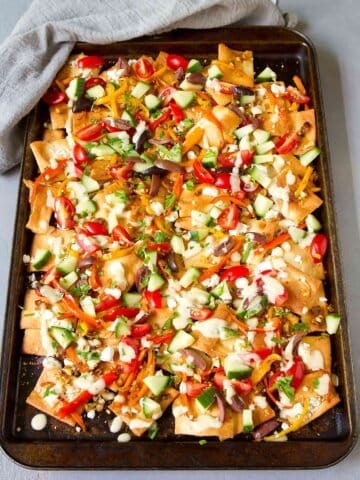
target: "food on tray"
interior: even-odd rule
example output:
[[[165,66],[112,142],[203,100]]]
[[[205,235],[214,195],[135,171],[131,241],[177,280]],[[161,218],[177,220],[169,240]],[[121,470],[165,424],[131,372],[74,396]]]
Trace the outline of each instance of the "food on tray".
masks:
[[[123,57],[112,63],[99,56],[72,55],[44,97],[50,111],[43,139],[30,144],[40,172],[36,178],[27,180],[31,210],[27,226],[34,234],[31,249],[24,258],[29,268],[30,286],[26,293],[19,326],[24,330],[23,353],[44,356],[43,371],[27,401],[40,411],[84,430],[105,406],[114,413],[117,432],[123,422],[136,437],[146,433],[154,439],[166,409],[174,418],[174,434],[231,438],[240,433],[250,434],[254,440],[278,440],[307,424],[339,402],[331,366],[330,335],[336,333],[340,320],[325,296],[323,260],[329,241],[314,213],[322,204],[314,162],[321,152],[316,145],[316,122],[311,100],[298,76],[287,86],[269,66],[255,76],[252,51],[239,52],[220,43],[217,60],[186,59],[178,54],[160,52],[156,59],[146,56],[128,60]]]

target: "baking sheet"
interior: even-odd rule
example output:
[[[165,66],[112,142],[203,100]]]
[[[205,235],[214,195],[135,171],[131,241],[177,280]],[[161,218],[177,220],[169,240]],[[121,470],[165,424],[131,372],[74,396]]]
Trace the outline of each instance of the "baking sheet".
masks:
[[[267,64],[276,71],[279,79],[289,83],[294,73],[301,76],[313,100],[317,114],[318,144],[322,152],[317,168],[325,202],[320,214],[325,231],[331,238],[326,267],[328,273],[327,296],[342,317],[342,324],[338,334],[332,337],[334,371],[340,378],[339,393],[343,401],[323,416],[292,435],[287,443],[254,443],[242,436],[222,443],[210,438],[206,445],[200,446],[197,438],[174,436],[170,411],[160,421],[160,432],[156,440],[136,439],[127,444],[117,444],[115,435],[110,433],[107,424],[111,417],[105,412],[93,423],[88,431],[79,433],[51,418],[45,431],[36,432],[31,429],[30,422],[36,411],[24,403],[42,368],[40,357],[21,356],[22,333],[19,327],[20,309],[26,287],[26,269],[22,261],[23,254],[29,251],[32,235],[25,227],[29,212],[27,189],[20,183],[19,197],[3,346],[0,407],[1,443],[5,451],[18,462],[37,468],[191,468],[311,468],[329,465],[339,460],[348,453],[355,442],[355,416],[353,387],[345,308],[343,298],[340,256],[337,245],[327,144],[318,73],[314,51],[309,41],[299,34],[280,27],[251,27],[194,31],[186,30],[104,46],[77,44],[73,53],[100,54],[110,59],[122,54],[130,58],[143,54],[155,55],[161,50],[204,59],[217,56],[217,43],[224,42],[233,48],[241,50],[249,49],[254,51],[255,71],[260,72]],[[47,116],[46,107],[38,105],[29,117],[21,179],[36,176],[37,168],[29,147],[32,141],[40,138]]]

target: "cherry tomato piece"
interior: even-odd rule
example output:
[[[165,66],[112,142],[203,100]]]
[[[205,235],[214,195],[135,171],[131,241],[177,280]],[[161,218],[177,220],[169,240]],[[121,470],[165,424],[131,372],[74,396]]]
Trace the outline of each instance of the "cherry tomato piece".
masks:
[[[133,168],[131,164],[127,164],[129,165],[118,165],[110,167],[110,176],[115,179],[126,179],[130,177]]]
[[[296,356],[294,359],[294,364],[290,367],[292,368],[288,369],[286,373],[293,376],[291,383],[291,386],[296,389],[300,386],[305,375],[305,366],[301,356]]]
[[[76,134],[76,135],[80,140],[85,141],[90,141],[98,139],[101,135],[104,128],[104,122],[99,122],[94,124],[90,124],[80,129]]]
[[[191,398],[195,398],[199,396],[207,387],[207,384],[203,383],[191,382],[186,382],[186,394]]]
[[[173,98],[173,94],[177,91],[176,88],[172,87],[166,87],[166,88],[160,91],[159,96],[162,100],[162,105],[165,106],[169,105],[169,104]]]
[[[220,277],[221,281],[225,281],[234,282],[236,279],[248,276],[250,272],[248,268],[244,266],[240,265],[238,266],[234,266],[226,269],[221,272]]]
[[[163,113],[149,124],[149,128],[152,130],[155,130],[159,125],[163,123],[170,118],[171,114],[171,109],[169,108]]]
[[[102,298],[99,303],[95,305],[95,309],[96,313],[102,312],[118,306],[120,305],[120,300],[110,295],[107,295]]]
[[[203,321],[209,318],[212,314],[212,310],[204,307],[205,308],[192,308],[190,311],[190,318],[194,320]]]
[[[252,163],[254,155],[254,152],[252,152],[248,150],[241,150],[241,155],[242,165],[248,165]]]
[[[118,307],[110,311],[104,315],[103,319],[106,321],[113,321],[119,316],[124,316],[128,318],[132,318],[136,316],[139,312],[140,310],[139,308],[131,307]]]
[[[246,379],[233,381],[233,385],[235,390],[238,395],[245,395],[250,392],[253,388],[253,384],[250,378]]]
[[[224,167],[234,167],[237,159],[237,154],[240,152],[226,152],[218,155],[218,159],[217,160],[220,165]]]
[[[151,292],[147,290],[145,290],[144,293],[144,295],[149,304],[151,308],[161,308],[162,306],[162,296],[160,292],[161,291],[156,290],[158,291]]]
[[[151,62],[146,58],[140,58],[134,65],[135,74],[139,79],[144,80],[149,79],[153,74],[155,70]]]
[[[226,172],[219,172],[221,173],[216,174],[215,182],[215,186],[216,186],[223,189],[230,190],[231,186],[231,182],[230,181],[231,177],[230,173]]]
[[[311,243],[310,248],[310,253],[314,263],[321,263],[326,253],[328,245],[328,239],[326,235],[322,234],[316,234]]]
[[[174,70],[178,70],[176,69],[181,68],[185,71],[186,71],[188,64],[188,60],[181,56],[176,54],[169,54],[166,59],[166,63],[168,67]]]
[[[103,57],[95,55],[91,56],[85,56],[79,59],[78,58],[77,64],[79,68],[83,69],[87,69],[100,68],[104,65],[105,61]]]
[[[213,379],[214,386],[219,390],[223,390],[224,386],[224,380],[227,378],[224,372],[222,371],[218,371],[220,372],[216,372]]]
[[[123,373],[128,374],[133,373],[137,373],[140,367],[140,365],[139,360],[135,358],[136,359],[131,360],[131,362],[127,363],[123,362],[122,365],[122,369]],[[126,340],[128,339],[122,339],[123,342],[127,343]]]
[[[131,336],[135,338],[139,338],[143,337],[149,333],[150,333],[151,329],[151,325],[148,323],[144,323],[146,324],[137,324],[132,326],[131,329]]]
[[[151,341],[155,344],[160,344],[162,343],[167,344],[171,341],[175,334],[174,332],[167,332],[169,333],[164,333],[164,334],[151,337],[150,338]]]
[[[254,352],[256,354],[262,359],[264,359],[268,357],[273,352],[272,348],[263,347],[263,348],[256,349]]]
[[[94,253],[101,248],[100,247],[100,246],[94,237],[91,237],[86,233],[80,230],[76,235],[76,241],[81,250],[86,252],[89,253]]]
[[[75,144],[74,148],[73,149],[73,156],[77,167],[84,167],[88,165],[89,161],[88,154],[85,148],[79,144]]]
[[[193,165],[194,173],[197,179],[202,183],[210,184],[214,184],[215,183],[215,179],[211,173],[203,166],[199,159],[198,159],[194,161]]]
[[[88,78],[85,83],[84,88],[86,90],[94,86],[99,85],[105,88],[106,86],[106,82],[103,78],[99,77],[96,77],[92,78]]]
[[[170,243],[166,242],[159,242],[161,243],[150,244],[146,247],[147,249],[148,250],[153,251],[157,251],[161,252],[168,253],[172,250]]]
[[[285,95],[284,95],[289,101],[294,102],[300,105],[304,104],[308,104],[310,101],[310,97],[302,94],[298,89],[292,86],[288,86]]]
[[[222,212],[218,218],[218,223],[222,229],[226,230],[230,230],[235,229],[238,223],[239,219],[239,213],[238,208],[233,203],[232,205],[228,207]]]
[[[107,236],[108,232],[107,228],[105,224],[99,221],[86,221],[88,222],[84,222],[82,226],[83,232],[88,234],[89,235],[102,235]]]
[[[122,245],[131,245],[134,241],[125,228],[120,225],[117,225],[112,231],[112,236],[113,240],[119,242],[121,246]]]
[[[65,230],[73,228],[75,225],[74,214],[75,216],[75,207],[71,201],[71,200],[63,196],[59,196],[55,198],[54,205],[54,210],[55,218],[57,225],[60,229]]]
[[[288,133],[279,139],[275,146],[276,152],[279,154],[286,154],[290,153],[297,147],[298,143],[298,137],[296,133]]]
[[[92,289],[95,290],[99,289],[101,287],[101,283],[98,270],[95,265],[92,265],[91,268],[91,273],[89,279],[89,284]]]
[[[54,88],[51,88],[43,95],[42,100],[49,105],[56,105],[62,103],[67,102],[68,99],[66,93],[61,91]]]

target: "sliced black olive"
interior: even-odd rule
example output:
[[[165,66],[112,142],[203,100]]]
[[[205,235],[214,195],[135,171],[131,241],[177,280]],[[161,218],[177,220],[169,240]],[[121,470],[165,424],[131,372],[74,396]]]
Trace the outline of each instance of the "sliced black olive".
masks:
[[[72,112],[76,113],[84,111],[91,111],[93,103],[94,102],[90,99],[83,97],[82,97],[76,101],[73,105],[72,110]]]

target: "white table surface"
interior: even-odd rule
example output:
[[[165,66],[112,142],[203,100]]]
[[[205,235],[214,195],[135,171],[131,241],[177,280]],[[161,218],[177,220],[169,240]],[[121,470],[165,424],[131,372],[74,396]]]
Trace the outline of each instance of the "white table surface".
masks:
[[[360,214],[360,136],[359,131],[360,97],[359,83],[360,73],[360,2],[356,0],[280,0],[280,5],[284,10],[296,13],[299,19],[298,29],[309,36],[313,40],[318,54],[323,91],[330,148],[340,246],[343,253],[343,272],[354,363],[355,381],[360,393],[360,341],[360,322],[358,316],[360,309],[360,260],[359,224]],[[15,168],[10,172],[0,177],[0,265],[2,265],[0,280],[0,329],[4,316],[8,275],[19,177],[19,169]],[[39,480],[80,479],[95,480],[101,475],[101,479],[142,479],[156,477],[160,480],[168,478],[169,472],[67,472],[29,471],[15,464],[0,450],[0,480]],[[288,472],[243,472],[248,480],[267,479],[285,479],[289,480],[302,479],[332,480],[338,478],[345,480],[359,478],[360,472],[360,445],[358,444],[349,456],[338,465],[324,470],[302,472],[298,471]],[[0,42],[6,37],[31,0],[0,0]],[[214,480],[239,478],[239,472],[212,471],[214,472],[186,472],[195,480],[205,479]],[[183,479],[184,472],[172,472],[170,477],[174,480]]]

